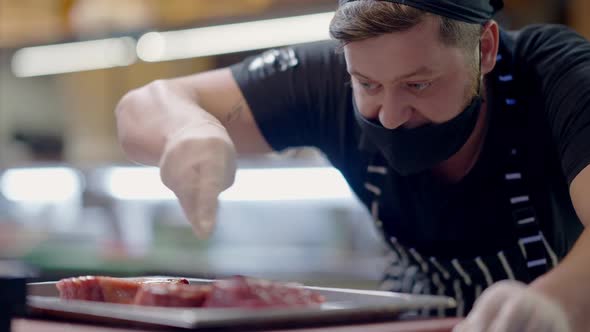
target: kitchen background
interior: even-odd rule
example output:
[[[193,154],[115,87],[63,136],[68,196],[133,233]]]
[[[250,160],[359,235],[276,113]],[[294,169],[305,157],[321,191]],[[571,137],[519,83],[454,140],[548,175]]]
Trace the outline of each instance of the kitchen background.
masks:
[[[222,195],[217,232],[208,240],[198,240],[193,234],[173,196],[160,182],[157,169],[138,166],[127,161],[117,142],[113,111],[118,100],[128,91],[156,79],[180,76],[229,65],[247,56],[274,46],[327,38],[327,23],[336,4],[334,0],[0,0],[0,261],[23,262],[34,268],[39,279],[47,280],[71,275],[90,274],[125,276],[152,274],[209,277],[243,274],[317,284],[374,288],[389,258],[367,214],[339,174],[314,149],[299,149],[241,161],[236,184]],[[505,0],[506,8],[498,18],[504,27],[517,28],[530,23],[547,22],[567,24],[590,39],[590,0]],[[258,22],[253,25],[230,26],[229,23]],[[6,264],[0,264],[0,274],[9,272]],[[220,26],[232,31],[219,37]],[[285,21],[266,20],[291,17]]]

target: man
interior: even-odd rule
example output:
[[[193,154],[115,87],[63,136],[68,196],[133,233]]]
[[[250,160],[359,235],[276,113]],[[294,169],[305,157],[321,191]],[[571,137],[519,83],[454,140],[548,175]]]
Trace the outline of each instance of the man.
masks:
[[[395,291],[450,295],[458,300],[457,316],[466,314],[477,297],[477,303],[458,331],[586,331],[589,325],[590,283],[590,234],[582,227],[590,221],[590,42],[562,26],[532,26],[517,32],[503,32],[491,18],[503,2],[486,0],[342,0],[329,29],[335,40],[269,51],[229,68],[155,83],[127,94],[116,109],[121,143],[130,157],[138,162],[160,165],[163,182],[174,191],[197,234],[204,237],[213,230],[218,194],[233,183],[236,153],[263,153],[295,146],[317,146],[339,168],[361,200],[367,205],[395,257],[384,278],[383,287]]]

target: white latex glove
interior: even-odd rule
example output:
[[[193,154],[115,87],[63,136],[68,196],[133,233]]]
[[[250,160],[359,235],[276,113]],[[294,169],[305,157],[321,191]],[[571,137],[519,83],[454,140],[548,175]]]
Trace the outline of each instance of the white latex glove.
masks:
[[[545,295],[533,289],[522,283],[514,281],[501,281],[487,289],[476,302],[473,309],[466,319],[454,328],[452,332],[571,332],[566,314],[559,305]]]
[[[212,232],[216,222],[219,194],[233,184],[236,170],[236,153],[234,145],[225,129],[221,124],[211,121],[206,121],[193,124],[189,124],[168,137],[160,162],[160,173],[163,183],[176,194],[187,218],[191,224],[197,236],[201,238],[207,238]]]

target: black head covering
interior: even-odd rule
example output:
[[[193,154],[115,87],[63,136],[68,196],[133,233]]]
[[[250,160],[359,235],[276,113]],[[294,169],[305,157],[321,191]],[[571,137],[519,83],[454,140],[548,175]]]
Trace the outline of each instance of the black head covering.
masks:
[[[490,20],[496,12],[503,8],[503,0],[376,0],[379,1],[386,1],[414,7],[430,13],[464,22],[482,24]],[[339,0],[339,4],[343,5],[357,0]]]

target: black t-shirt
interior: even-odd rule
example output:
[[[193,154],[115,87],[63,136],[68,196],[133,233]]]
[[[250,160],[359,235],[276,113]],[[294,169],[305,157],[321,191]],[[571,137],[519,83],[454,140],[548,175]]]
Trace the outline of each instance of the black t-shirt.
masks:
[[[264,137],[275,150],[292,147],[311,146],[319,148],[336,168],[340,170],[356,194],[369,209],[373,208],[374,194],[367,190],[367,183],[382,182],[380,217],[385,238],[394,236],[407,247],[414,248],[426,255],[435,255],[442,258],[471,257],[495,253],[517,242],[509,203],[503,188],[498,181],[504,174],[501,150],[514,139],[506,136],[506,130],[515,120],[501,111],[500,101],[495,99],[494,88],[497,83],[487,80],[490,123],[482,152],[474,168],[459,183],[450,185],[439,183],[427,173],[403,178],[390,170],[386,176],[366,171],[376,163],[375,154],[359,147],[362,135],[354,119],[350,81],[343,54],[336,51],[338,44],[332,40],[268,51],[230,67],[251,109]],[[523,149],[524,164],[537,219],[549,243],[559,257],[565,256],[583,229],[569,198],[568,185],[582,169],[590,163],[590,43],[566,27],[555,25],[535,25],[516,32],[502,32],[502,46],[509,51],[514,65],[518,99],[524,117],[519,123],[519,145]]]

